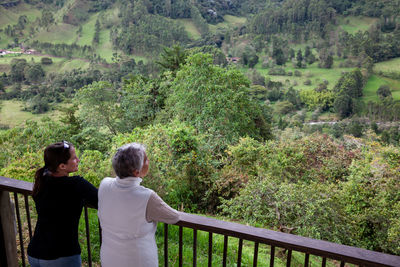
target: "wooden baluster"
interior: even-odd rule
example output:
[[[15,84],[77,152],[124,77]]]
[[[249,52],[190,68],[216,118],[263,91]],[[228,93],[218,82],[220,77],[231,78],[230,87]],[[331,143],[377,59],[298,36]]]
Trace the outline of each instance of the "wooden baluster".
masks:
[[[228,237],[226,234],[224,237],[224,241],[223,256],[223,267],[226,267],[227,261],[227,255],[228,241]]]
[[[213,233],[209,232],[209,242],[208,257],[208,267],[212,267],[212,245],[213,247],[212,240],[212,234]]]
[[[270,257],[270,267],[273,267],[274,265],[275,249],[275,247],[273,246],[271,246]]]
[[[167,267],[168,267],[168,224],[164,223],[164,266]]]
[[[22,226],[20,214],[19,207],[18,196],[16,192],[14,192],[14,198],[16,211],[18,226],[19,237],[21,253],[22,261],[22,266],[24,267],[26,266],[25,257],[24,242],[22,230]]]
[[[85,221],[86,235],[87,247],[88,259],[88,263],[89,267],[93,266],[92,265],[91,247],[90,242],[90,235],[89,222],[88,213],[88,209],[85,205],[84,210]]]
[[[243,239],[239,239],[238,252],[238,254],[237,267],[241,267],[242,250],[243,246]]]
[[[322,266],[321,264],[322,267],[326,267],[326,260],[328,260],[324,257],[322,261]]]
[[[32,230],[31,221],[29,205],[28,195],[25,194],[24,197],[26,213],[27,216],[28,228],[30,240],[32,237]]]
[[[258,253],[259,243],[257,242],[255,242],[254,250],[253,263],[253,267],[257,267],[258,257]]]
[[[307,267],[309,266],[309,254],[305,254],[305,261],[304,266]]]
[[[287,261],[287,265],[285,266],[290,267],[291,264],[292,250],[288,250]]]
[[[182,253],[183,255],[183,228],[181,225],[179,228],[179,267],[182,267],[183,263],[183,258],[181,257],[183,257]]]
[[[15,222],[15,215],[10,198],[9,192],[0,190],[0,266],[18,267],[18,259],[17,250]]]
[[[193,267],[197,267],[197,230],[195,229],[193,229]]]

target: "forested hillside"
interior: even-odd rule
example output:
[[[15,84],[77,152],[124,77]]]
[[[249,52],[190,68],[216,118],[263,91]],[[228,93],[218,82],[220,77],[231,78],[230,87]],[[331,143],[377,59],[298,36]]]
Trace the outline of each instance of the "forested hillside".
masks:
[[[156,191],[171,205],[187,212],[210,214],[266,228],[393,254],[400,255],[400,16],[400,0],[245,0],[104,0],[100,1],[54,0],[7,1],[0,2],[0,175],[31,181],[35,170],[42,165],[42,149],[51,142],[67,140],[76,145],[81,161],[79,173],[96,185],[106,176],[112,176],[110,160],[116,148],[128,142],[141,142],[147,145],[151,171],[143,183]]]

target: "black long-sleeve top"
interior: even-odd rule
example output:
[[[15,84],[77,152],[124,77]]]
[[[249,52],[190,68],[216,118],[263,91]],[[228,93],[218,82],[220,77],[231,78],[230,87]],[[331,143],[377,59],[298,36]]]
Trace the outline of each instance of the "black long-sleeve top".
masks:
[[[36,207],[38,218],[33,237],[28,247],[28,255],[40,259],[49,260],[80,254],[81,250],[78,240],[78,227],[80,216],[85,203],[97,209],[98,205],[98,192],[97,188],[80,176],[60,177],[44,176],[41,184],[41,188],[39,194],[33,197]]]

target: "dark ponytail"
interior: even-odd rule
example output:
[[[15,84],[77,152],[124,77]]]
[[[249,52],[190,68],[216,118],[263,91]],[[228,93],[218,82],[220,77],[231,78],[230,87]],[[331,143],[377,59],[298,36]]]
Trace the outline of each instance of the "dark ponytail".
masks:
[[[43,167],[39,169],[35,172],[35,179],[33,189],[32,195],[35,196],[39,193],[41,186],[45,170],[45,167]]]
[[[38,169],[35,173],[35,180],[32,195],[34,196],[38,195],[43,187],[44,181],[43,177],[51,174],[57,172],[58,166],[63,163],[66,164],[70,157],[70,150],[73,146],[69,143],[65,141],[61,142],[55,143],[46,147],[44,151],[44,158],[45,166]]]

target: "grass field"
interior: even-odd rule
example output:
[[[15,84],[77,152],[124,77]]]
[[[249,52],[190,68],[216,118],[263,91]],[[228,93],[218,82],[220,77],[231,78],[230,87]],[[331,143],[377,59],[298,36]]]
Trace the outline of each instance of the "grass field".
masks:
[[[367,102],[372,101],[378,101],[379,99],[376,93],[377,89],[381,86],[387,84],[387,83],[385,80],[378,76],[374,75],[372,75],[368,80],[366,85],[365,86],[363,91],[363,95],[362,100],[367,103]]]
[[[191,19],[176,19],[175,21],[179,22],[185,29],[188,34],[190,38],[195,40],[201,38],[201,34],[200,33],[194,24]]]
[[[209,24],[209,27],[210,31],[215,33],[218,28],[229,28],[234,29],[232,28],[243,26],[241,25],[245,24],[247,19],[244,17],[238,17],[230,15],[225,15],[224,17],[224,21],[219,23],[215,25]]]
[[[75,68],[85,69],[89,68],[89,61],[82,59],[68,59],[60,57],[51,57],[53,64],[43,66],[43,68],[46,72],[56,72],[60,73],[65,71],[69,71]],[[25,59],[28,63],[33,62],[40,63],[42,56],[36,55],[22,55],[13,57],[15,56],[0,57],[0,73],[10,71],[10,67],[9,65],[14,58]]]
[[[69,24],[61,23],[56,24],[58,25],[53,25],[49,28],[48,32],[45,28],[37,34],[35,38],[35,40],[37,40],[41,42],[50,42],[56,44],[62,44],[60,43],[70,44],[74,43],[76,39],[76,33],[77,27]]]
[[[22,111],[24,106],[24,102],[15,100],[4,100],[0,102],[1,111],[0,109],[0,125],[6,125],[12,128],[13,127],[23,124],[27,120],[33,120],[38,121],[46,116],[56,119],[58,118],[60,114],[59,111],[53,111],[43,114],[33,114],[29,112]]]
[[[396,58],[386,61],[377,63],[374,65],[374,69],[373,69],[375,73],[383,72],[384,73],[399,73],[400,75],[400,58]]]
[[[393,99],[396,100],[400,100],[400,81],[388,78],[375,75],[372,75],[368,80],[364,88],[362,100],[366,103],[370,101],[378,101],[379,99],[376,93],[380,86],[384,85],[388,85],[391,89]]]
[[[284,68],[286,72],[292,72],[293,74],[292,76],[284,75],[286,76],[278,75],[268,75],[269,69],[261,69],[261,62],[256,66],[258,71],[263,75],[269,77],[273,81],[278,81],[282,82],[285,86],[293,86],[293,88],[301,90],[305,89],[307,90],[315,88],[326,79],[328,82],[328,89],[333,88],[343,72],[352,70],[354,68],[339,68],[336,61],[334,65],[335,67],[331,69],[327,69],[319,68],[317,61],[311,65],[307,65],[307,68],[303,69],[297,69],[293,67],[292,63],[286,63],[286,66]],[[301,77],[294,76],[294,73],[297,70],[302,73]],[[312,85],[304,85],[305,80],[310,80]],[[245,71],[248,69],[242,69]],[[297,82],[297,85],[294,83]]]
[[[91,45],[94,35],[94,31],[95,25],[98,15],[96,14],[97,15],[92,15],[82,26],[82,31],[81,35],[78,39],[77,44],[82,46],[85,45]]]
[[[24,3],[21,3],[15,7],[5,8],[2,6],[0,6],[0,25],[4,26],[9,25],[13,25],[17,23],[18,21],[19,16],[26,15],[29,21],[33,21],[38,17],[40,17],[41,13],[41,11],[28,4]]]
[[[376,18],[365,17],[353,16],[348,16],[344,17],[340,16],[338,19],[338,23],[340,28],[349,33],[353,34],[359,31],[364,31],[368,30],[370,26],[377,22]]]
[[[26,15],[29,21],[24,32],[25,35],[28,30],[29,26],[31,22],[35,21],[37,17],[40,17],[41,11],[26,3],[22,3],[17,6],[9,8],[5,8],[2,6],[0,6],[0,28],[3,29],[8,25],[15,25],[18,21],[19,16]],[[14,38],[7,36],[4,32],[0,32],[0,48],[6,48],[9,43],[13,43]]]

